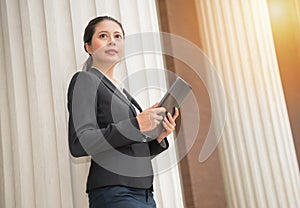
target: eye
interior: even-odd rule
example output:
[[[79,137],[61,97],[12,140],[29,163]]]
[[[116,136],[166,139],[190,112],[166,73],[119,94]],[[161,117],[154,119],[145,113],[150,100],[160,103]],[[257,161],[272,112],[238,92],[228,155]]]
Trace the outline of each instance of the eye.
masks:
[[[120,34],[116,34],[115,37],[117,39],[123,39],[123,36]]]
[[[108,37],[107,34],[103,33],[98,36],[102,39],[104,39]]]

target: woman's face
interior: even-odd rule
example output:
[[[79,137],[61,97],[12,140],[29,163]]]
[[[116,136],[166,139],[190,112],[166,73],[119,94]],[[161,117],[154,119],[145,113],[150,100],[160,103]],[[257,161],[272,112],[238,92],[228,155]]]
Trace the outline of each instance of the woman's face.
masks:
[[[124,46],[124,42],[122,30],[118,24],[113,21],[109,20],[104,20],[96,25],[95,29],[95,33],[94,33],[90,44],[86,44],[86,48],[88,52],[88,53],[93,55],[93,59],[96,63],[97,65],[97,62],[101,64],[112,64],[112,65],[120,61],[120,60],[123,55]]]

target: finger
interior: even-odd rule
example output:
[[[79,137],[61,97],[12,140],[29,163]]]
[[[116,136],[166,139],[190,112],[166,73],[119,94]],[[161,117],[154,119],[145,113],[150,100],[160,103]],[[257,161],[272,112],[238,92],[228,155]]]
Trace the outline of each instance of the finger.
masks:
[[[176,129],[171,125],[170,124],[170,123],[166,121],[164,123],[164,127],[166,131],[166,132],[170,133],[174,131]]]
[[[151,108],[157,108],[159,103],[157,101],[155,104],[150,107]]]
[[[170,113],[167,114],[168,120],[171,124],[175,126],[176,124],[175,125],[175,120],[173,118]]]
[[[174,130],[175,129],[175,125],[177,124],[173,123],[172,123],[165,117],[164,121],[165,125],[169,127],[169,129]]]
[[[174,121],[179,115],[179,110],[176,106],[175,108],[175,112],[173,116]]]
[[[152,109],[152,112],[156,114],[162,113],[166,112],[166,109],[163,107],[160,107]]]
[[[163,123],[164,128],[166,132],[170,132],[171,130],[169,126],[165,120]]]
[[[154,121],[155,125],[155,127],[160,124],[161,121],[155,119]]]
[[[160,115],[155,114],[151,114],[151,118],[154,119],[161,121],[165,118],[164,117]]]
[[[151,130],[155,128],[160,122],[154,119],[150,121],[150,125],[149,130]]]

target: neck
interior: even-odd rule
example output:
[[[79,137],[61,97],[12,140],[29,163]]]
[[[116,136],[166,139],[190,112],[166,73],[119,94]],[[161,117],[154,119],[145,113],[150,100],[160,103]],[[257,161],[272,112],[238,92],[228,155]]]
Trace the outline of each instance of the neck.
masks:
[[[113,78],[115,64],[111,65],[110,63],[110,65],[100,64],[93,64],[94,68],[95,67],[108,77],[111,79],[114,79],[114,76]]]

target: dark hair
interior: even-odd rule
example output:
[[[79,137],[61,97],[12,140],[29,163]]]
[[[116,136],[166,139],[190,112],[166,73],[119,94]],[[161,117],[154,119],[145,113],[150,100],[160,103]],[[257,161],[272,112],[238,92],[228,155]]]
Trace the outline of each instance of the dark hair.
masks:
[[[125,33],[121,23],[115,19],[109,16],[100,16],[91,20],[88,24],[85,29],[83,38],[84,42],[84,48],[87,53],[85,46],[86,43],[91,44],[91,41],[93,36],[95,32],[95,27],[96,29],[97,24],[105,20],[109,20],[114,22],[118,24],[120,27],[122,31],[124,37]]]

